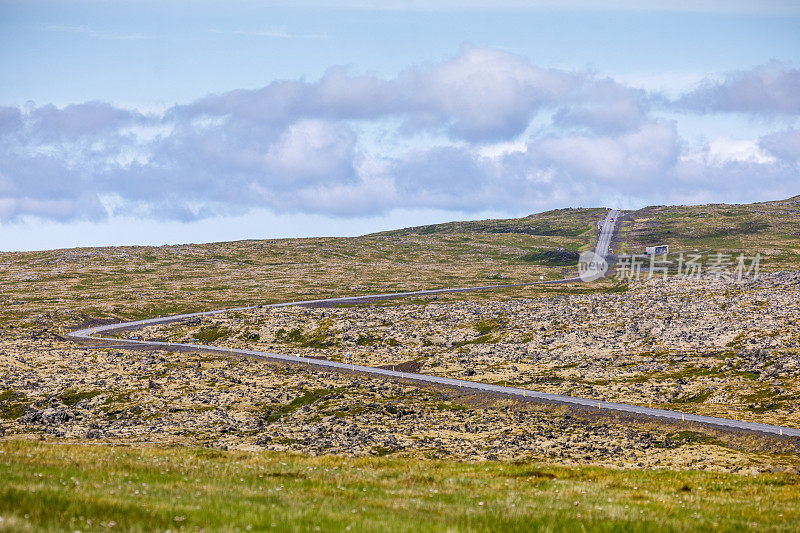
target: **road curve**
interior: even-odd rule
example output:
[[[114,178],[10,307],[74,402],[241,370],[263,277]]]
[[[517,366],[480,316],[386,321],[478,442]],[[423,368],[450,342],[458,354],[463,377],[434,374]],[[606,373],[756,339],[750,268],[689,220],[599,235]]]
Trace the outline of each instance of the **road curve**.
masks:
[[[307,300],[232,308],[168,316],[99,326],[72,331],[67,335],[77,340],[103,340],[119,346],[193,349],[266,360],[273,360],[333,369],[357,372],[369,375],[403,379],[421,383],[439,384],[471,391],[504,395],[524,400],[573,405],[591,409],[606,410],[668,420],[704,423],[723,428],[789,436],[800,437],[800,429],[780,426],[693,414],[622,403],[547,393],[515,387],[509,387],[431,375],[398,371],[326,360],[259,351],[186,343],[176,343],[127,339],[118,339],[97,335],[116,330],[138,329],[144,326],[177,321],[195,317],[210,316],[227,312],[252,310],[259,308],[276,308],[298,305],[331,305],[387,299],[476,291],[578,281],[580,277],[572,277],[558,280],[461,288],[450,288]],[[596,254],[606,257],[608,250],[619,212],[613,209],[605,217],[596,248]]]

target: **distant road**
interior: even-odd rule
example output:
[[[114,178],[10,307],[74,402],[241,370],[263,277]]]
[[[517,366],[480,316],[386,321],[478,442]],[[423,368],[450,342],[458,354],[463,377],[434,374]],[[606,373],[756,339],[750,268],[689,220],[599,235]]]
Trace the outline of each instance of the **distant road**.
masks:
[[[233,311],[245,311],[260,308],[275,308],[302,305],[331,305],[418,296],[489,290],[504,288],[581,281],[577,276],[551,281],[458,288],[437,289],[308,300],[242,307],[176,315],[112,324],[77,330],[67,334],[76,339],[102,340],[118,345],[136,347],[146,346],[168,349],[178,348],[216,352],[229,355],[233,354],[253,358],[311,365],[316,367],[358,372],[370,375],[397,378],[423,383],[439,384],[471,391],[505,395],[524,400],[566,404],[601,410],[609,410],[661,419],[704,423],[724,428],[800,437],[800,429],[720,418],[599,400],[546,393],[522,388],[501,386],[424,374],[403,372],[326,360],[252,350],[226,348],[206,345],[139,340],[123,340],[100,336],[96,334],[124,329],[138,329],[144,326],[178,321],[194,317],[210,316]],[[620,211],[612,210],[605,217],[594,252],[606,258]]]
[[[619,210],[611,210],[606,216],[603,222],[596,247],[595,253],[605,258],[609,255],[609,250],[612,237],[619,215]]]

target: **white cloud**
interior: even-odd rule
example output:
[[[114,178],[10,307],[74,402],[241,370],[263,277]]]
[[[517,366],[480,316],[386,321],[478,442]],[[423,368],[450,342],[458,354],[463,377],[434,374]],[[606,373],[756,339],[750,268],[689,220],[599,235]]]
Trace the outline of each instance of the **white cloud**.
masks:
[[[518,55],[466,45],[453,60],[410,68],[389,79],[349,75],[345,69],[333,68],[319,82],[277,81],[257,90],[235,90],[155,113],[124,109],[100,101],[68,106],[0,107],[0,223],[36,217],[53,220],[98,220],[112,215],[186,221],[264,209],[276,212],[348,217],[385,214],[397,209],[433,209],[475,213],[487,210],[528,211],[559,205],[594,205],[606,198],[623,206],[714,198],[721,200],[763,199],[763,194],[796,195],[800,137],[793,128],[751,140],[718,138],[693,151],[679,135],[675,122],[658,119],[653,110],[667,99],[595,74],[537,67]],[[782,94],[795,83],[795,70],[772,66],[734,75],[683,98],[688,113],[717,112],[734,102],[757,103],[757,94],[772,95],[767,110],[791,110],[794,96]]]
[[[496,158],[517,152],[525,152],[527,149],[527,144],[523,141],[519,140],[515,141],[494,143],[476,147],[476,152],[480,157]]]
[[[774,61],[748,70],[743,70],[729,73],[721,79],[717,78],[706,79],[698,88],[677,100],[678,105],[701,112],[739,112],[762,116],[786,115],[795,116],[800,115],[800,70],[782,62]]]
[[[620,83],[649,92],[660,94],[674,99],[697,88],[704,81],[711,81],[718,82],[722,81],[722,77],[712,77],[708,72],[685,70],[675,70],[655,71],[644,70],[614,74],[613,79]]]
[[[674,164],[679,152],[678,139],[674,127],[666,124],[650,123],[635,131],[617,135],[591,136],[574,136],[544,140],[538,143],[534,149],[537,156],[545,159],[553,166],[562,169],[574,178],[595,182],[604,182],[617,187],[633,187],[636,183],[656,181]]]
[[[793,129],[775,132],[763,137],[759,140],[759,146],[770,153],[784,161],[790,163],[797,163],[800,167],[800,130]]]
[[[741,140],[726,138],[719,138],[709,142],[706,154],[706,160],[709,165],[719,166],[734,162],[739,162],[763,164],[768,164],[775,163],[776,159],[768,154],[760,146],[757,140]]]
[[[348,182],[353,176],[354,148],[356,140],[351,130],[343,125],[314,120],[303,120],[289,126],[276,142],[272,144],[264,155],[265,169],[269,174],[273,182],[289,181],[293,186],[298,186],[329,181],[338,182]]]

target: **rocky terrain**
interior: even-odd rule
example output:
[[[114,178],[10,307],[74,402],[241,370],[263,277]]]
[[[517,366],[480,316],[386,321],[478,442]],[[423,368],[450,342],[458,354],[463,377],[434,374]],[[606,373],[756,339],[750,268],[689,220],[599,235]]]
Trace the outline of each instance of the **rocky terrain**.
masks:
[[[6,437],[195,445],[227,448],[287,450],[310,454],[387,455],[460,458],[470,460],[544,458],[570,464],[603,464],[627,467],[703,468],[738,471],[773,469],[795,471],[800,465],[793,455],[744,452],[745,447],[756,446],[761,452],[793,450],[790,441],[762,440],[749,436],[731,437],[700,428],[665,426],[646,421],[620,422],[611,417],[568,409],[458,393],[452,390],[425,389],[399,381],[375,379],[253,360],[234,360],[195,353],[156,351],[132,351],[100,346],[76,346],[47,334],[37,337],[12,330],[4,330],[0,360],[0,430]]]
[[[405,383],[252,360],[233,360],[206,353],[122,349],[109,343],[77,344],[64,338],[64,332],[82,326],[191,311],[352,294],[555,279],[572,273],[575,252],[592,247],[599,210],[560,210],[521,219],[434,225],[350,239],[296,239],[156,247],[125,247],[0,254],[0,440],[31,439],[101,442],[132,442],[366,456],[448,457],[467,460],[531,458],[635,468],[651,467],[731,470],[798,469],[797,443],[789,439],[730,434],[698,426],[619,418],[613,414],[518,402]],[[654,242],[763,253],[762,278],[754,282],[668,279],[520,288],[404,300],[376,301],[357,306],[264,308],[248,313],[231,313],[122,334],[131,336],[260,349],[490,382],[521,385],[531,389],[793,426],[800,424],[798,369],[800,356],[800,273],[782,268],[797,258],[797,198],[782,202],[749,206],[706,206],[715,216],[704,216],[702,208],[649,208],[634,213],[622,223],[615,250],[636,252]]]
[[[800,425],[798,368],[800,364],[800,272],[765,273],[756,281],[655,279],[604,288],[596,292],[580,290],[502,299],[431,297],[424,302],[405,304],[401,301],[331,308],[267,308],[146,329],[134,335],[183,342],[209,342],[220,345],[315,356],[373,366],[394,366],[420,372],[501,384],[506,383],[544,391],[628,403],[651,404],[684,411],[788,425]]]

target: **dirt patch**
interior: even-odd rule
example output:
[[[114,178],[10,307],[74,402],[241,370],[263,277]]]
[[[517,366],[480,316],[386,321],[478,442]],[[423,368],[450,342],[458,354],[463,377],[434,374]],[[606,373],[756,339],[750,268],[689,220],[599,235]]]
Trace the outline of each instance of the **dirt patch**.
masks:
[[[384,365],[377,367],[386,370],[392,370],[404,372],[408,372],[415,373],[419,371],[422,367],[422,363],[417,361],[411,360],[400,363],[392,365]]]

